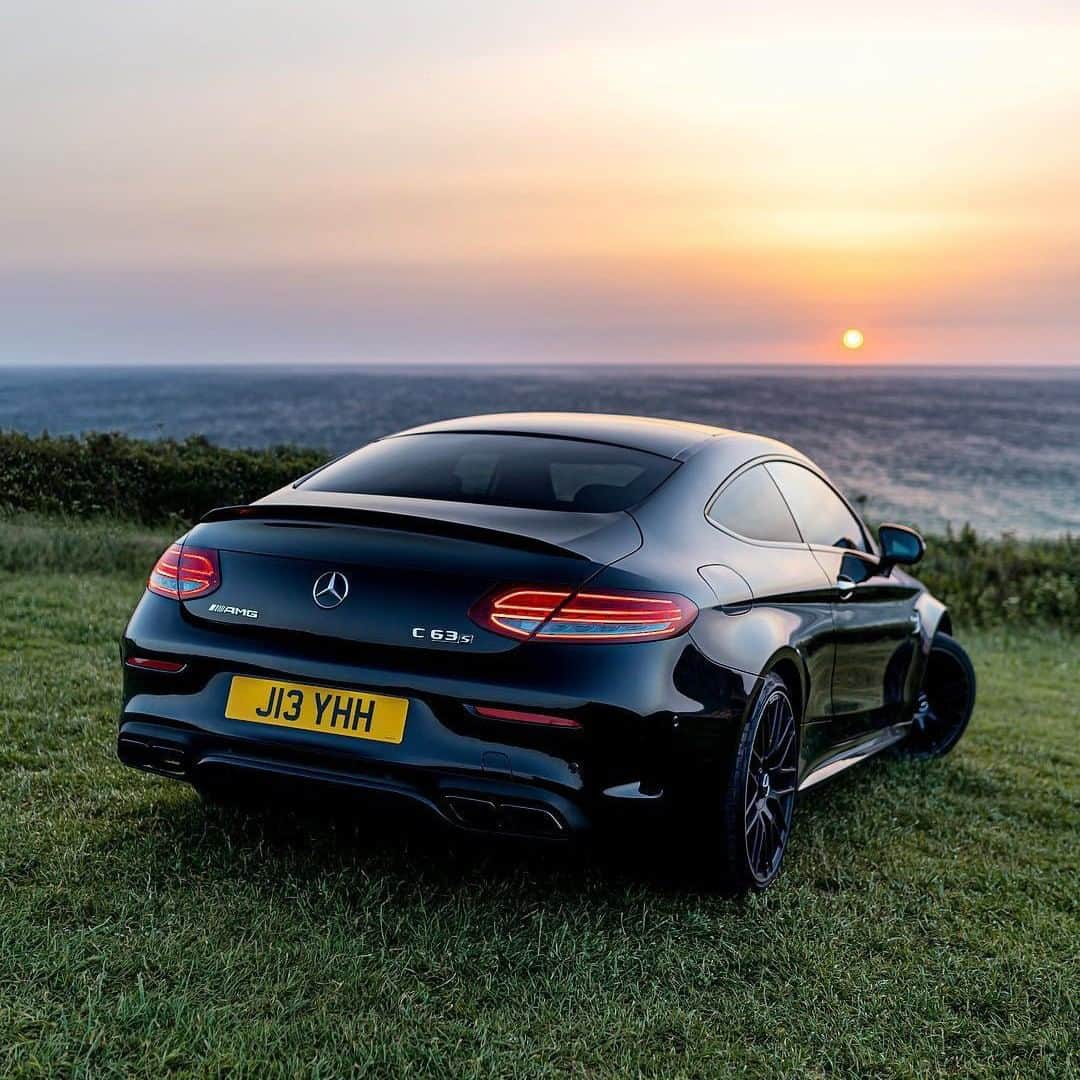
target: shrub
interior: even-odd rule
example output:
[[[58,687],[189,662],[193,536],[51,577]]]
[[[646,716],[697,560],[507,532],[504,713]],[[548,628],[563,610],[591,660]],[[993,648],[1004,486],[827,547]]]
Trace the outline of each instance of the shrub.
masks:
[[[994,540],[980,539],[968,525],[958,535],[950,531],[945,537],[928,537],[926,558],[913,572],[929,589],[948,603],[957,625],[1053,624],[1072,630],[1080,630],[1080,538],[1020,540],[1009,535]]]
[[[329,457],[319,450],[282,446],[261,450],[236,450],[214,446],[200,435],[181,440],[144,441],[117,434],[91,434],[84,437],[29,436],[18,432],[0,432],[0,502],[12,509],[78,516],[108,515],[142,523],[191,523],[215,506],[249,502],[307,473]]]

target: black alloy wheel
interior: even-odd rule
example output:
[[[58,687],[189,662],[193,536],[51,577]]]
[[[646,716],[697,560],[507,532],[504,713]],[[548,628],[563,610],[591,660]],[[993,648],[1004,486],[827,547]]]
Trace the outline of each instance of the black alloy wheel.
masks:
[[[745,889],[758,890],[766,888],[778,875],[790,835],[798,775],[799,733],[795,709],[788,688],[777,675],[769,675],[741,734],[725,804],[725,825],[729,874],[735,884]]]
[[[976,680],[973,666],[965,650],[949,635],[939,632],[933,640],[913,721],[912,731],[904,745],[904,751],[915,757],[928,758],[944,756],[955,746],[967,728],[975,703]]]

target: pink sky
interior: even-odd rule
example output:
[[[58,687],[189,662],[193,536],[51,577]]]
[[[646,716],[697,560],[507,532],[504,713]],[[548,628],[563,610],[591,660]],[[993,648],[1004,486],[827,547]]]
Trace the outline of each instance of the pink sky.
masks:
[[[0,122],[7,133],[0,187],[0,363],[156,360],[805,363],[1078,364],[1080,355],[1080,12],[1064,3],[756,4],[740,15],[713,3],[416,2],[389,8],[335,0],[283,5],[260,2],[69,3],[16,0],[0,44]],[[866,347],[846,355],[838,340],[849,325],[865,331]]]

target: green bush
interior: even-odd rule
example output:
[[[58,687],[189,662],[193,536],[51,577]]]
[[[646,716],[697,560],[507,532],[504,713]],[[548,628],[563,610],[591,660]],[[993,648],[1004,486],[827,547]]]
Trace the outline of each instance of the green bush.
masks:
[[[913,572],[929,589],[948,603],[956,625],[972,626],[1051,624],[1074,630],[1080,629],[1080,538],[1067,536],[1059,539],[1020,540],[1008,535],[994,540],[980,539],[968,525],[958,534],[927,538],[927,555]]]
[[[145,523],[191,523],[216,506],[249,502],[307,473],[329,457],[320,450],[283,446],[260,450],[235,450],[214,446],[203,437],[193,436],[182,441],[144,441],[117,434],[93,434],[82,437],[29,436],[18,432],[0,432],[0,502],[12,509],[79,516],[107,515]]]

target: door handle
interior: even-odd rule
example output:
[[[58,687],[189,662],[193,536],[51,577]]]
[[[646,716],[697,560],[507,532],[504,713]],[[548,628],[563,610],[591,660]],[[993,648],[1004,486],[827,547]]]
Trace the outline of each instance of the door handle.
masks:
[[[853,579],[846,575],[840,574],[836,580],[836,587],[838,591],[838,598],[842,600],[850,599],[854,593],[856,583]]]

